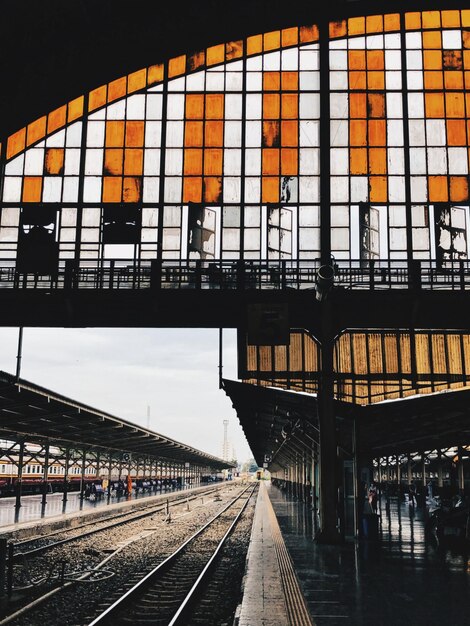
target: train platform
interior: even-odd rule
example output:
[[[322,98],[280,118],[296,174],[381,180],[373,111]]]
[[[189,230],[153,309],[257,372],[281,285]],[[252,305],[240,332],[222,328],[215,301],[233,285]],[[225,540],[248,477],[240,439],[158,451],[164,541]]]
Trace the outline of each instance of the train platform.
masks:
[[[468,552],[454,543],[439,547],[425,539],[424,524],[424,511],[392,498],[387,502],[383,497],[380,503],[379,541],[350,542],[340,546],[319,545],[314,540],[313,512],[303,503],[268,483],[261,487],[249,552],[242,604],[239,611],[238,626],[278,626],[303,624],[301,621],[286,621],[287,597],[276,556],[269,539],[268,509],[272,507],[313,624],[317,626],[375,625],[387,626],[416,625],[467,624],[470,613],[470,562]],[[268,603],[272,593],[277,601],[272,606]],[[284,587],[284,599],[281,592]]]
[[[137,509],[155,502],[178,499],[183,492],[189,496],[196,494],[207,489],[209,485],[195,486],[153,493],[135,494],[129,497],[113,498],[108,501],[107,497],[92,502],[87,499],[80,499],[80,494],[75,492],[68,494],[68,499],[64,506],[63,493],[47,494],[47,505],[42,505],[42,495],[23,496],[20,510],[15,508],[15,498],[0,498],[0,536],[18,539],[36,534],[41,529],[55,530],[79,525],[85,517],[87,521],[96,521],[109,515],[113,512]],[[214,486],[223,484],[214,482]]]

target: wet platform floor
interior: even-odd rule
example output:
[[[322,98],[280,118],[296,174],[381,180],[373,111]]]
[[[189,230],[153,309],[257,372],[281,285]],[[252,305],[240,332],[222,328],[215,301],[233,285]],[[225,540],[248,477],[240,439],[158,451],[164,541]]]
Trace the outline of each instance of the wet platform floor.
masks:
[[[377,542],[351,542],[339,547],[320,545],[313,541],[313,516],[309,508],[273,486],[269,486],[269,493],[283,536],[292,558],[309,610],[317,626],[375,625],[386,626],[445,625],[470,625],[470,554],[457,545],[438,548],[424,538],[424,512],[392,499],[388,507],[383,499],[380,505],[380,522],[381,540]]]

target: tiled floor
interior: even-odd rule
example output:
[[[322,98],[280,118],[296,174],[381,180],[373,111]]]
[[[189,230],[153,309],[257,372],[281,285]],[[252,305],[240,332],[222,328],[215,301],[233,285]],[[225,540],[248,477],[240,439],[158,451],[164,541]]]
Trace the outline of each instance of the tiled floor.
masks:
[[[284,538],[291,555],[311,613],[317,626],[362,625],[398,626],[402,625],[451,626],[470,625],[470,555],[455,546],[439,549],[425,541],[423,513],[393,499],[388,507],[382,500],[380,512],[382,539],[376,543],[362,542],[336,547],[318,545],[313,540],[312,515],[305,505],[293,500],[271,485],[269,492]]]

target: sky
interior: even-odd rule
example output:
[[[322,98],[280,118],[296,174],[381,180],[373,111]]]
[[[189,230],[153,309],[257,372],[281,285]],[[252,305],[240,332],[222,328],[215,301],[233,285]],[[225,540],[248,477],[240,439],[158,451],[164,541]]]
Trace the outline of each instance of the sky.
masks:
[[[230,400],[218,386],[218,329],[174,329],[24,328],[23,335],[21,378],[50,389],[80,402],[147,428],[147,407],[150,407],[150,429],[216,456],[222,457],[223,431],[223,419],[229,419],[228,434],[230,450],[234,449],[238,461],[243,462],[253,457]],[[18,328],[0,328],[0,370],[15,374],[18,342]],[[236,331],[224,330],[224,377],[236,379]]]

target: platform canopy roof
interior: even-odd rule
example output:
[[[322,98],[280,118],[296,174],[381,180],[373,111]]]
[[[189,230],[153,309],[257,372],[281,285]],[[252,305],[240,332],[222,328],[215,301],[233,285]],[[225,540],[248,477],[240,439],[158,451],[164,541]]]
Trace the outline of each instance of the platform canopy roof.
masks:
[[[13,441],[24,440],[31,443],[42,442],[79,449],[126,452],[176,462],[187,462],[210,467],[217,470],[232,466],[228,462],[170,438],[94,408],[80,403],[22,379],[18,381],[10,374],[0,371],[0,437]]]
[[[410,397],[364,406],[334,400],[339,445],[350,452],[354,421],[356,425],[358,450],[364,457],[373,457],[422,451],[461,445],[468,445],[470,441],[470,389],[464,389]],[[256,460],[261,467],[264,462],[272,469],[283,467],[284,461],[319,445],[319,431],[316,395],[289,391],[282,389],[232,381],[224,378],[223,385],[226,393],[231,399]]]

